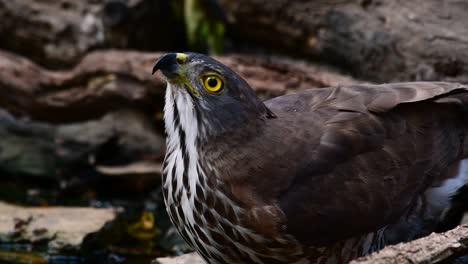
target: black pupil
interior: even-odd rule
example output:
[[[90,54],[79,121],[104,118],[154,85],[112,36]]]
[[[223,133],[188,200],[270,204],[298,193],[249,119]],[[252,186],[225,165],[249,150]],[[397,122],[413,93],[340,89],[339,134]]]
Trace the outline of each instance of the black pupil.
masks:
[[[217,86],[218,82],[219,81],[215,78],[211,77],[212,78],[209,78],[207,83],[209,84],[207,85],[213,88]]]

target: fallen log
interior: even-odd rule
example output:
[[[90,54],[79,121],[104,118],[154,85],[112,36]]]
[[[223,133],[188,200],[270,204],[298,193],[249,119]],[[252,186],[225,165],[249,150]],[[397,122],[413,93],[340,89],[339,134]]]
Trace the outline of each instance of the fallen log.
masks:
[[[113,0],[85,0],[81,1],[65,0],[58,1],[50,0],[41,1],[35,0],[0,0],[0,48],[23,54],[39,64],[55,69],[74,64],[91,50],[107,47],[146,50],[186,50],[186,45],[183,20],[177,18],[169,1],[151,0],[131,0],[127,1]]]
[[[468,47],[468,29],[467,2],[454,0],[446,1],[431,0],[397,1],[364,0],[344,1],[339,0],[327,1],[243,0],[237,1],[221,0],[220,2],[230,21],[230,32],[245,42],[246,38],[260,46],[277,49],[333,64],[344,68],[360,78],[376,82],[386,82],[420,80],[468,82],[468,55],[466,51]]]
[[[143,54],[136,52],[123,53],[115,51],[116,52],[93,53],[83,59],[79,65],[68,71],[50,71],[43,68],[25,58],[6,52],[0,52],[0,86],[2,93],[0,100],[0,106],[15,114],[26,115],[38,120],[44,120],[56,122],[66,122],[87,120],[101,116],[105,113],[121,108],[131,107],[155,98],[160,98],[161,104],[163,89],[151,89],[147,88],[163,86],[161,81],[151,77],[149,69],[157,54]]]
[[[340,1],[297,1],[275,0],[235,1],[219,0],[229,22],[227,33],[233,37],[234,48],[238,43],[256,44],[260,48],[271,48],[340,66],[360,78],[376,82],[423,80],[438,80],[462,82],[468,82],[468,56],[465,51],[468,47],[466,22],[468,18],[464,15],[468,9],[465,2],[455,1],[420,0],[399,2],[370,0]],[[105,0],[68,1],[0,0],[0,23],[1,48],[24,54],[35,61],[50,68],[57,68],[73,65],[89,51],[105,47],[147,50],[187,50],[183,21],[174,14],[173,7],[166,1],[133,0],[129,1]]]
[[[74,122],[97,118],[108,112],[123,108],[136,108],[154,113],[162,111],[163,105],[164,80],[151,75],[151,68],[155,61],[163,53],[148,53],[110,50],[94,52],[87,55],[73,69],[61,71],[51,71],[43,68],[25,58],[0,50],[0,88],[2,92],[0,99],[0,107],[5,109],[17,115],[25,115],[37,120],[53,122]],[[294,90],[343,84],[357,83],[355,79],[336,73],[330,68],[308,64],[284,58],[249,55],[230,55],[217,58],[240,73],[263,98],[267,98],[280,95]]]
[[[468,255],[468,225],[463,225],[444,233],[434,233],[430,235],[407,243],[403,243],[386,247],[380,251],[358,259],[351,262],[351,264],[416,264],[423,263],[427,264],[436,263],[450,263],[460,256]],[[463,264],[467,262],[459,262]]]
[[[165,80],[151,75],[152,66],[161,53],[147,53],[111,50],[89,53],[73,69],[61,71],[50,71],[26,59],[10,53],[0,51],[0,108],[8,111],[0,111],[0,136],[5,139],[0,144],[0,171],[10,175],[26,175],[41,178],[58,179],[66,171],[66,177],[79,175],[82,169],[86,169],[88,174],[93,173],[108,174],[108,166],[118,168],[146,159],[162,158],[164,151],[163,125],[161,120],[164,101]],[[334,72],[330,69],[282,58],[240,55],[232,55],[217,58],[243,75],[261,97],[267,98],[302,89],[358,82],[353,79]],[[147,183],[146,177],[141,176],[142,181]],[[132,177],[121,178],[123,182]]]
[[[430,235],[407,243],[403,243],[386,247],[380,251],[357,259],[350,262],[350,264],[418,264],[449,263],[461,256],[468,254],[468,226],[464,225],[444,233],[434,233]],[[200,263],[204,263],[198,254],[194,253],[190,253],[179,257],[155,259],[152,263],[155,264]],[[462,261],[456,263],[467,263]]]

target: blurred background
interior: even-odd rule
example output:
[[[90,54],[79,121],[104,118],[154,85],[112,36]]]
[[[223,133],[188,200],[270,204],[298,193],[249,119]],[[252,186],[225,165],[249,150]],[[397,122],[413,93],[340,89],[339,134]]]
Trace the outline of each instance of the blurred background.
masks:
[[[468,1],[464,0],[351,0],[304,0],[298,1],[268,0],[0,0],[0,263],[148,263],[157,257],[177,255],[189,251],[167,218],[160,190],[161,163],[165,153],[164,127],[162,122],[165,84],[161,76],[151,76],[152,65],[160,55],[169,51],[193,51],[212,55],[241,74],[263,99],[303,89],[355,83],[376,83],[418,80],[468,82]]]

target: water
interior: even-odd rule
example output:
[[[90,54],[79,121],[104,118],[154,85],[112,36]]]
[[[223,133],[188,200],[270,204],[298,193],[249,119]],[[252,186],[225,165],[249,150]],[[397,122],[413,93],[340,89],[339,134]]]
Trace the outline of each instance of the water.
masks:
[[[71,249],[55,252],[47,246],[49,241],[40,241],[33,243],[24,240],[20,237],[2,234],[0,245],[0,263],[35,264],[47,263],[58,264],[79,264],[83,263],[116,264],[130,264],[151,263],[154,258],[181,254],[190,250],[178,234],[170,222],[167,215],[163,204],[160,190],[156,189],[146,194],[140,194],[134,197],[99,197],[99,195],[63,195],[59,188],[47,186],[27,185],[15,182],[0,182],[0,199],[10,203],[28,206],[79,206],[123,208],[122,212],[113,222],[106,224],[106,229],[99,231],[100,237],[91,243],[88,243],[88,248],[77,251]],[[85,242],[88,238],[94,239],[93,235],[85,237]],[[17,237],[9,242],[8,237]]]

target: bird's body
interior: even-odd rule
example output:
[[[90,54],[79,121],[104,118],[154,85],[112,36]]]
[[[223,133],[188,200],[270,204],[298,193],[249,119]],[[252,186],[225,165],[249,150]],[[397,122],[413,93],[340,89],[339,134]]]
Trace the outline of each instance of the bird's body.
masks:
[[[166,94],[165,121],[168,138],[163,181],[164,196],[170,217],[184,238],[208,263],[339,263],[367,254],[384,246],[384,233],[418,225],[417,234],[392,234],[395,240],[406,240],[433,230],[452,197],[468,180],[457,168],[468,152],[464,145],[468,122],[464,110],[468,101],[468,92],[466,86],[444,83],[404,83],[378,86],[370,85],[344,86],[310,90],[275,98],[263,104],[243,80],[225,66],[205,56],[196,54],[182,55],[168,54],[157,63],[170,82]],[[223,83],[220,91],[211,88],[217,86],[211,78]]]

